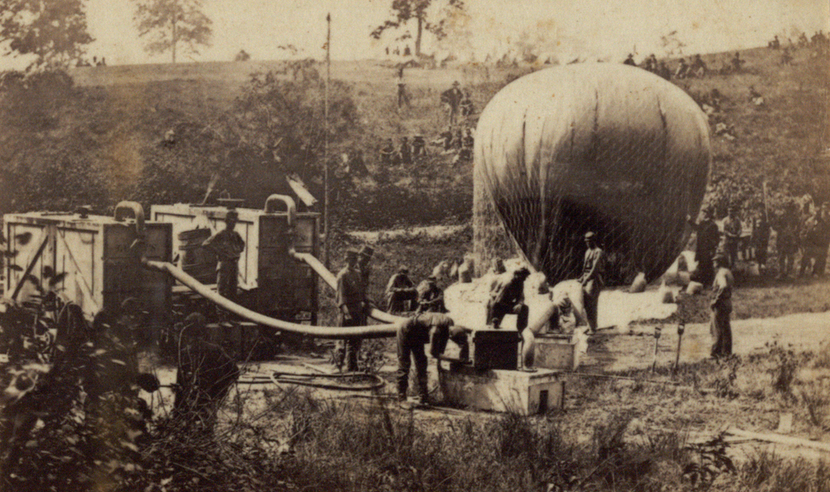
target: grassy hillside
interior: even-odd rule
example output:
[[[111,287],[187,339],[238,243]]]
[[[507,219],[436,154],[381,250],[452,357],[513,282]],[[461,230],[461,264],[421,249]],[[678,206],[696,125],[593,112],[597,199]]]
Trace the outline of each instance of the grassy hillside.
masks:
[[[69,73],[75,85],[58,91],[5,90],[0,121],[4,133],[0,155],[5,171],[0,182],[2,211],[46,208],[61,209],[89,203],[102,211],[120,199],[133,198],[147,203],[200,200],[213,175],[220,177],[217,187],[248,199],[252,207],[271,192],[286,190],[283,176],[287,169],[298,172],[316,195],[322,199],[322,146],[287,157],[281,153],[280,137],[268,121],[248,119],[251,108],[240,104],[240,98],[252,90],[251,73],[283,70],[282,76],[303,89],[304,77],[291,75],[291,65],[283,62],[214,63],[73,68]],[[454,154],[443,155],[433,146],[429,157],[409,166],[381,166],[378,155],[386,139],[421,134],[432,140],[447,124],[438,96],[455,80],[470,89],[477,113],[506,82],[535,68],[456,66],[444,69],[406,68],[405,76],[412,106],[398,110],[395,97],[394,66],[380,61],[334,62],[331,75],[339,82],[339,94],[354,104],[354,117],[330,134],[335,212],[343,228],[370,228],[468,221],[472,206],[472,162],[453,163]],[[828,161],[820,155],[826,144],[828,60],[807,48],[796,51],[792,65],[781,65],[781,51],[758,49],[740,52],[746,63],[743,72],[675,82],[701,103],[710,103],[713,88],[721,93],[722,109],[711,117],[713,130],[718,122],[726,126],[725,134],[713,136],[715,163],[707,200],[723,208],[728,200],[760,201],[761,183],[767,179],[774,194],[786,196],[810,193],[818,200],[830,199]],[[363,150],[369,175],[347,173],[340,154]],[[721,67],[732,53],[703,57],[711,68]],[[749,101],[750,85],[764,96],[764,105],[756,106]],[[165,147],[162,140],[171,129],[176,135],[176,144]],[[322,93],[309,95],[310,104],[321,106]],[[21,123],[21,113],[42,115]],[[252,141],[250,135],[266,136],[265,143]],[[307,68],[323,73],[321,65]],[[323,118],[318,107],[313,118]],[[67,186],[54,186],[57,178]]]

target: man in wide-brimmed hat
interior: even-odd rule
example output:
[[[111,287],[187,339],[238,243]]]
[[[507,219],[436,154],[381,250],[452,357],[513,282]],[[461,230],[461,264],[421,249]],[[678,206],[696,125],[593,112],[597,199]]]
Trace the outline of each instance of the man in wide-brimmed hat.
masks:
[[[336,281],[336,302],[339,313],[339,325],[343,327],[364,326],[366,322],[367,303],[361,273],[358,267],[358,252],[354,250],[348,250],[345,255],[346,266],[338,273]],[[349,339],[344,342],[344,356],[347,371],[353,372],[358,370],[357,360],[362,340],[358,339]]]

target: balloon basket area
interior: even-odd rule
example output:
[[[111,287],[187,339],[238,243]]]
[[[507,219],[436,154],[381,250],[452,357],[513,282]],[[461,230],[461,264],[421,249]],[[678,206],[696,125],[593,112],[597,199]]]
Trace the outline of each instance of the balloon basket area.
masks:
[[[523,415],[532,415],[564,408],[565,386],[564,379],[559,371],[539,369],[534,372],[527,372],[515,370],[491,369],[477,369],[470,365],[464,365],[441,360],[439,364],[438,378],[445,405],[485,411],[508,412]]]

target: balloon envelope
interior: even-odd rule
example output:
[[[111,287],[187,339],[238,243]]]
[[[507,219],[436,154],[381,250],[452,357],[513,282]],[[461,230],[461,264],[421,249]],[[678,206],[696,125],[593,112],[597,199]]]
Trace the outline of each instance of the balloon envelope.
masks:
[[[493,243],[487,228],[496,216],[529,262],[548,277],[550,284],[579,275],[585,248],[583,237],[587,231],[594,231],[609,260],[608,278],[627,281],[640,271],[653,280],[671,264],[681,249],[687,213],[696,217],[708,181],[711,159],[708,122],[699,107],[683,90],[657,76],[635,67],[612,64],[579,64],[551,68],[527,75],[506,86],[490,101],[480,118],[476,132],[474,155],[476,251],[486,264]]]

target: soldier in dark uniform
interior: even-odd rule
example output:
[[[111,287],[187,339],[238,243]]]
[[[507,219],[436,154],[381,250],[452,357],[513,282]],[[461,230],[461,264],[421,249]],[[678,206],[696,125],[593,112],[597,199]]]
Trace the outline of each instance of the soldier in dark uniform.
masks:
[[[417,159],[420,157],[427,155],[426,142],[423,135],[415,135],[413,138],[412,147],[412,151],[413,159]]]
[[[442,132],[436,140],[432,141],[432,144],[440,146],[445,153],[449,152],[452,148],[454,140],[452,130],[449,126],[444,132]]]
[[[763,273],[766,268],[770,235],[770,226],[767,217],[766,208],[761,204],[758,216],[753,220],[752,241],[755,252],[755,259],[759,268],[759,273]]]
[[[406,400],[411,362],[414,358],[418,395],[418,403],[423,406],[429,405],[427,381],[427,359],[424,348],[425,343],[430,343],[430,355],[436,359],[443,354],[448,340],[451,340],[460,347],[459,359],[464,362],[468,358],[469,350],[466,331],[462,328],[454,325],[453,320],[448,316],[438,313],[422,313],[408,319],[401,324],[397,331],[397,350],[398,366],[396,378],[398,399],[402,402]]]
[[[418,308],[417,313],[431,312],[446,313],[443,290],[437,284],[437,279],[435,275],[430,275],[427,279],[418,286]]]
[[[797,215],[796,204],[790,201],[785,206],[783,213],[777,220],[774,228],[777,232],[776,247],[778,255],[779,267],[779,272],[777,277],[779,279],[788,277],[794,268],[795,256],[799,248],[799,220]]]
[[[337,275],[336,302],[339,312],[339,325],[343,327],[362,326],[366,325],[366,313],[368,306],[366,300],[364,282],[358,267],[358,251],[348,250],[345,257],[346,265]],[[362,340],[358,339],[349,339],[344,342],[344,356],[347,372],[354,372],[358,370],[357,360]]]
[[[240,257],[245,248],[245,243],[241,236],[234,230],[238,220],[238,213],[234,210],[228,210],[225,220],[226,227],[204,241],[202,246],[214,252],[218,257],[217,276],[217,291],[221,296],[235,301],[237,293]]]
[[[393,140],[391,138],[387,140],[385,146],[381,149],[380,154],[380,161],[382,165],[390,166],[396,164],[396,152],[394,146]]]
[[[460,102],[461,115],[464,117],[470,117],[474,112],[474,107],[469,90],[465,90],[463,99]]]
[[[738,208],[734,205],[730,205],[728,209],[728,216],[723,220],[724,248],[729,261],[729,268],[733,269],[737,268],[738,251],[742,233],[742,225],[740,220],[737,215]]]
[[[664,60],[659,63],[658,72],[659,76],[665,79],[666,80],[671,80],[672,75],[670,69]]]
[[[739,52],[736,51],[734,56],[731,61],[732,68],[733,72],[740,72],[744,63],[744,62],[740,57]]]
[[[407,165],[412,163],[412,149],[410,145],[406,136],[401,138],[401,143],[399,152],[400,158],[402,164]]]
[[[441,95],[441,102],[445,104],[447,108],[449,120],[449,124],[452,125],[456,123],[457,117],[459,111],[460,103],[463,97],[463,92],[460,90],[458,81],[454,81],[451,88],[445,91]]]
[[[824,202],[821,206],[817,227],[817,236],[818,240],[817,247],[817,255],[813,273],[819,277],[823,277],[825,273],[828,253],[828,247],[830,247],[830,203]]]
[[[629,53],[623,64],[632,66],[636,66],[636,62],[634,61],[633,54]]]
[[[689,68],[684,58],[679,59],[679,64],[677,70],[675,71],[674,78],[679,79],[685,78],[688,74]]]
[[[732,335],[730,318],[732,310],[732,291],[734,284],[734,277],[727,266],[728,260],[725,255],[719,254],[714,259],[715,264],[718,268],[713,285],[713,299],[710,306],[712,311],[710,330],[713,340],[711,351],[711,356],[716,359],[728,357],[732,354]]]
[[[517,330],[520,334],[528,326],[529,310],[524,301],[524,283],[530,274],[527,268],[523,267],[512,272],[508,272],[500,275],[491,286],[490,295],[487,306],[487,324],[492,326],[497,330],[506,314],[517,314]]]
[[[689,224],[696,230],[696,239],[695,260],[697,263],[697,267],[691,279],[704,285],[709,285],[712,281],[714,277],[714,267],[712,262],[718,247],[720,240],[720,235],[719,230],[713,219],[712,211],[709,207],[702,211],[702,220],[696,223],[689,218]]]
[[[233,359],[227,355],[221,347],[209,342],[205,316],[200,313],[192,313],[185,320],[185,326],[180,336],[178,352],[178,366],[176,380],[176,391],[173,414],[175,418],[181,419],[189,429],[212,435],[217,416],[217,411],[233,385],[238,379],[240,372]]]

